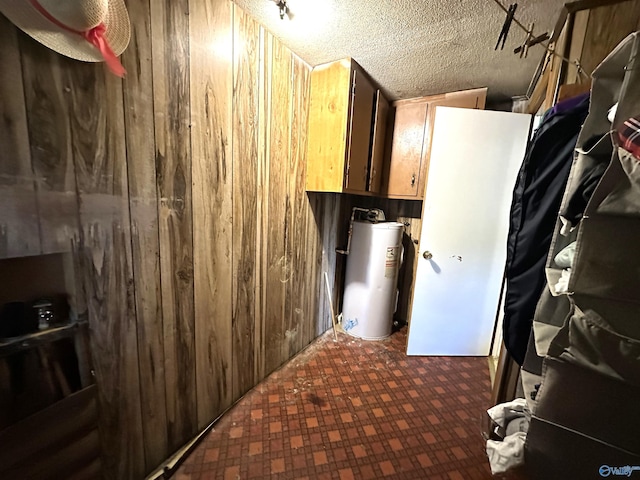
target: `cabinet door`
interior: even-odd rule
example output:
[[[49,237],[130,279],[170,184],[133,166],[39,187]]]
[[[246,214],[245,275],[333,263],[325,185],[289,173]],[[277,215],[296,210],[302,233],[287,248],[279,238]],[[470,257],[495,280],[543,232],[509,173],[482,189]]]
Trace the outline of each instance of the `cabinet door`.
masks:
[[[349,149],[345,175],[345,190],[357,192],[365,192],[367,186],[369,155],[371,140],[371,132],[373,108],[375,89],[365,75],[357,69],[353,69],[350,121]]]
[[[394,196],[416,197],[418,193],[418,183],[422,158],[422,152],[424,140],[425,128],[429,106],[427,102],[416,102],[400,105],[396,108],[391,153],[390,165],[387,177],[386,187],[384,193]]]
[[[311,191],[334,192],[342,192],[344,185],[345,160],[347,156],[348,122],[350,110],[351,78],[351,63],[346,61],[339,61],[317,67],[311,73],[309,118],[308,122],[306,190]]]
[[[389,105],[379,89],[376,93],[375,114],[372,137],[371,158],[369,170],[369,175],[368,190],[373,193],[379,193],[381,188],[382,171],[385,148],[385,142],[387,126],[387,120],[389,112]]]
[[[436,114],[436,107],[449,107],[484,110],[487,88],[482,88],[458,92],[454,92],[434,97],[434,99],[429,101],[429,107],[424,134],[423,157],[421,163],[421,167],[418,184],[418,190],[420,199],[424,197],[425,187],[428,175],[429,162],[434,125]]]

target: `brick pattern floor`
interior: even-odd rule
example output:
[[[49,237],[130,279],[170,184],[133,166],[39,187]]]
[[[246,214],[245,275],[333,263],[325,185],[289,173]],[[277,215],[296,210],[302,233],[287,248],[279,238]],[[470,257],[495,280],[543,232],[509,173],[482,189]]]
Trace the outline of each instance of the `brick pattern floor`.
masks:
[[[467,480],[491,478],[480,430],[480,419],[489,402],[490,386],[487,359],[470,357],[409,357],[405,356],[406,328],[377,343],[362,341],[342,334],[336,343],[329,331],[251,391],[223,417],[184,462],[173,476],[174,480],[279,478],[286,479],[392,479]]]

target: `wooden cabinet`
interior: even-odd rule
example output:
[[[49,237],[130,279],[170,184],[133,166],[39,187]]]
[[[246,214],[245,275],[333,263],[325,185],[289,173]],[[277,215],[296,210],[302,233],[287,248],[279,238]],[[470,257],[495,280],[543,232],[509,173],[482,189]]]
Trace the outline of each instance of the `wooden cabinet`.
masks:
[[[391,106],[355,60],[348,58],[315,67],[311,74],[309,122],[308,126],[306,191],[341,192],[409,199],[422,199],[424,195],[432,133],[436,106],[484,109],[487,88],[477,89],[398,101]],[[393,121],[393,129],[388,128],[389,121]]]
[[[381,164],[384,152],[384,141],[388,103],[374,85],[368,76],[356,62],[348,58],[315,67],[311,74],[309,123],[308,128],[306,190],[324,192],[349,192],[358,193],[375,192],[379,189]]]
[[[436,107],[441,106],[478,109],[484,110],[487,88],[476,89],[398,101],[393,104],[393,134],[390,141],[390,154],[384,169],[381,194],[393,198],[422,199],[424,195],[428,169],[429,158]]]
[[[372,193],[380,193],[382,182],[383,167],[385,152],[385,144],[387,128],[387,121],[389,113],[389,103],[378,89],[376,96],[376,101],[374,111],[375,118],[374,119],[372,135],[371,158],[369,173],[369,180],[368,191]]]

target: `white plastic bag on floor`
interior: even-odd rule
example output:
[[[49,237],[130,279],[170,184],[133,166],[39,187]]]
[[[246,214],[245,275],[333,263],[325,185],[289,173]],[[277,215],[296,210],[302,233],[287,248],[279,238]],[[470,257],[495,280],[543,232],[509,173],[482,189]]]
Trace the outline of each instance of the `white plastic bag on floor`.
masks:
[[[526,436],[526,432],[517,432],[506,437],[501,441],[487,440],[486,450],[489,460],[492,474],[503,473],[510,469],[524,464],[524,447]]]
[[[495,406],[487,410],[487,412],[491,419],[505,431],[506,435],[502,441],[491,440],[487,440],[486,449],[487,455],[489,459],[492,474],[502,473],[512,468],[522,465],[524,462],[524,448],[530,417],[530,413],[525,398],[519,398],[510,402],[506,402]]]
[[[524,413],[526,405],[526,400],[523,398],[518,398],[512,401],[499,404],[487,410],[487,412],[493,421],[501,427],[506,428],[507,423],[514,418],[521,417],[525,415]]]

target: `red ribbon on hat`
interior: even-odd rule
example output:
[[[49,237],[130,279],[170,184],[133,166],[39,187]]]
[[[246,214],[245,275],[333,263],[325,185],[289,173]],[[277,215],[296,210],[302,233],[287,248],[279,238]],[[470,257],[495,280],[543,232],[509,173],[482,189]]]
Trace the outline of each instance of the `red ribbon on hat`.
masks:
[[[102,23],[91,29],[86,31],[78,31],[64,24],[51,15],[37,0],[29,0],[34,7],[40,13],[51,22],[57,26],[65,30],[81,36],[99,50],[111,72],[120,77],[123,77],[126,71],[115,54],[104,36],[107,27]]]

